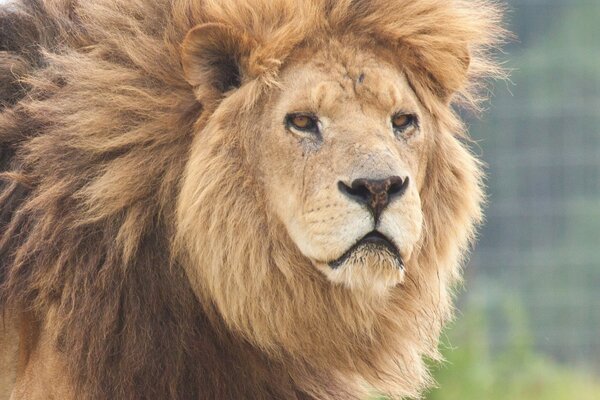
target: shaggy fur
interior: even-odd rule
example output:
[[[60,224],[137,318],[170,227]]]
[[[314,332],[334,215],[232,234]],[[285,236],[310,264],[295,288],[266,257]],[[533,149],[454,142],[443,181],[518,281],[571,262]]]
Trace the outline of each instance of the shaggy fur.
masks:
[[[452,105],[478,106],[482,78],[502,74],[488,54],[502,36],[498,8],[486,0],[168,0],[21,0],[0,8],[0,310],[18,315],[26,311],[43,325],[57,357],[67,360],[64,373],[76,399],[361,399],[373,388],[396,397],[417,396],[430,382],[423,358],[439,359],[437,342],[442,326],[451,316],[451,286],[459,277],[459,265],[481,218],[481,167],[457,138],[465,136]],[[420,194],[425,222],[422,244],[412,259],[407,281],[385,299],[366,299],[342,287],[335,287],[311,270],[260,196],[260,180],[253,176],[253,142],[238,132],[260,116],[262,99],[278,85],[278,72],[305,47],[320,48],[330,39],[350,37],[388,49],[390,58],[399,64],[438,129],[427,167],[426,184]],[[205,22],[223,24],[238,32],[247,51],[233,55],[241,67],[222,76],[210,67],[210,57],[204,69],[182,63],[181,44],[194,26]],[[205,171],[194,180],[201,191],[185,190],[183,182],[192,163]],[[207,158],[189,159],[191,145],[206,137]],[[199,281],[189,272],[200,264],[211,270]]]

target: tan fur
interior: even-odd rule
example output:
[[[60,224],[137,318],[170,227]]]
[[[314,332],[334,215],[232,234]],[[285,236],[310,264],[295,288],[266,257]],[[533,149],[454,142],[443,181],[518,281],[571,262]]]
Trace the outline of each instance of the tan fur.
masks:
[[[11,318],[0,318],[0,400],[9,400],[13,388],[15,383],[17,366],[18,338],[16,328],[16,322]]]
[[[502,75],[489,53],[502,37],[497,6],[485,0],[197,0],[154,1],[140,0],[24,0],[0,12],[0,24],[13,28],[3,39],[0,68],[14,70],[10,78],[1,78],[0,126],[0,310],[15,310],[21,330],[21,360],[14,398],[44,398],[49,392],[57,398],[98,399],[162,398],[239,399],[363,399],[375,390],[396,398],[417,397],[431,382],[423,359],[441,359],[436,347],[441,329],[452,315],[451,287],[460,278],[460,265],[481,219],[482,170],[463,142],[466,135],[453,107],[458,104],[478,108],[483,79]],[[327,265],[373,227],[368,212],[340,194],[337,183],[367,176],[384,177],[391,174],[411,178],[407,193],[384,212],[379,227],[398,247],[406,266],[401,271],[388,253],[363,251],[334,271]],[[311,110],[323,118],[323,137],[319,140],[286,130],[283,123],[286,113]],[[400,109],[419,115],[420,127],[401,138],[393,134],[388,121]]]

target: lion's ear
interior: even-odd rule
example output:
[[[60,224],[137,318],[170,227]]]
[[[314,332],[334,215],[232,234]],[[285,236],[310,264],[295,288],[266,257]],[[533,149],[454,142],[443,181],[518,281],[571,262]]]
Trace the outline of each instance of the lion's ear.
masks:
[[[454,48],[452,52],[448,52],[443,62],[437,65],[436,77],[440,92],[441,97],[447,102],[451,101],[455,93],[463,90],[468,83],[469,77],[469,73],[471,62],[471,55],[467,45]]]
[[[411,64],[409,68],[410,72],[422,88],[424,90],[435,95],[445,103],[450,103],[457,92],[464,93],[466,88],[469,84],[469,78],[471,70],[471,54],[467,46],[462,45],[447,46],[442,49],[433,47],[412,49],[406,58]]]
[[[190,30],[186,36],[182,45],[182,64],[185,78],[188,83],[202,92],[208,91],[212,94],[221,94],[227,91],[241,86],[247,66],[248,58],[252,50],[256,45],[256,41],[248,35],[228,25],[217,23],[205,23],[197,26]]]
[[[469,76],[469,72],[471,64],[471,56],[469,48],[465,45],[466,46],[458,48],[455,54],[457,66],[457,73],[456,78],[447,83],[446,86],[447,91],[446,96],[446,101],[450,101],[454,93],[463,89],[465,85],[468,85]]]

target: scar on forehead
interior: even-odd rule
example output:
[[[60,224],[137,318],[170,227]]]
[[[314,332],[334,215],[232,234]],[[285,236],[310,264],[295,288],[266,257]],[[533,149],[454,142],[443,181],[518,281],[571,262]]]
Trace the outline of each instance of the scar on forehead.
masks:
[[[365,77],[365,73],[363,72],[361,72],[357,80],[358,85],[359,84],[362,84],[364,81]]]

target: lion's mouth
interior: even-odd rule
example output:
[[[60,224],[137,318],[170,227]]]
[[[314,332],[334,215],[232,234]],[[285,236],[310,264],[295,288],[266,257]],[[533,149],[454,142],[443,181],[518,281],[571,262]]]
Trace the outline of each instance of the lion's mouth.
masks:
[[[341,266],[359,251],[368,249],[387,252],[397,261],[397,265],[401,268],[403,268],[403,261],[399,250],[395,244],[388,238],[380,232],[375,230],[366,235],[358,241],[351,247],[339,258],[329,263],[329,265],[332,269],[336,269]]]

